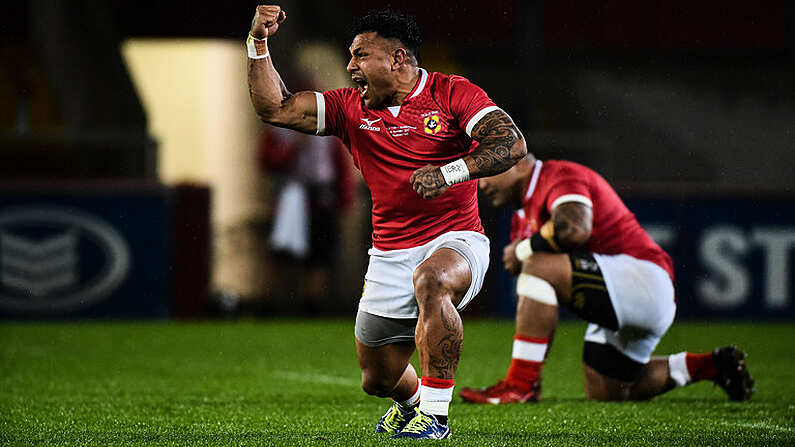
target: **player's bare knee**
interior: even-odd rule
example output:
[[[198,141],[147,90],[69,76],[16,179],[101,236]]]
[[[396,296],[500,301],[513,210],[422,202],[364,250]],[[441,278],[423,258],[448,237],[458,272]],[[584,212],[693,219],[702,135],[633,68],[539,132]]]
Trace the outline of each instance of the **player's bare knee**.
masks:
[[[589,400],[603,402],[619,402],[628,400],[629,396],[628,393],[615,393],[617,394],[609,393],[590,393],[586,392],[586,400]]]
[[[446,273],[441,269],[433,266],[422,267],[415,270],[413,278],[415,293],[419,305],[423,305],[425,301],[430,300],[439,299],[443,297],[451,295],[451,291],[446,280]]]
[[[391,391],[384,387],[378,386],[378,384],[370,382],[362,382],[362,388],[365,393],[372,396],[384,398],[389,396]]]
[[[608,399],[606,395],[602,393],[598,392],[596,392],[586,391],[585,399],[590,401],[607,402],[612,400]]]
[[[539,253],[528,258],[523,264],[520,276],[527,275],[536,279],[536,282],[548,284],[554,292],[556,299],[554,305],[564,305],[568,304],[570,291],[570,286],[566,286],[567,278],[570,273],[559,267],[559,260],[552,257],[560,255],[548,255],[544,253]]]
[[[551,283],[555,280],[550,273],[549,267],[545,261],[543,256],[531,256],[525,260],[522,265],[522,273],[530,274]]]
[[[522,262],[522,272],[530,274],[537,276],[540,274],[540,263],[537,257],[530,256]]]
[[[550,283],[543,279],[527,273],[522,272],[517,279],[516,292],[519,297],[545,304],[558,307],[557,293]],[[525,300],[520,299],[520,305],[526,305]]]
[[[376,376],[363,371],[362,376],[361,387],[366,394],[378,397],[388,397],[395,388],[396,384],[386,378]]]
[[[586,385],[585,394],[586,400],[589,400],[603,402],[617,402],[629,400],[631,391],[631,384],[606,384],[603,382],[599,384]]]

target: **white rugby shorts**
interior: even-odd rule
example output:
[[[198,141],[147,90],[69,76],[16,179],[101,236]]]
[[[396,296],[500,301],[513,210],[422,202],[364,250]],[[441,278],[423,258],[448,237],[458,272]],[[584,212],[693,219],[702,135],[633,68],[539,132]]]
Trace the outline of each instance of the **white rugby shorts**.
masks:
[[[469,288],[457,308],[461,310],[480,292],[489,263],[489,240],[484,234],[471,231],[450,231],[423,245],[409,248],[385,251],[372,247],[368,252],[370,257],[362,296],[359,303],[359,310],[374,315],[390,318],[418,318],[418,308],[414,292],[413,275],[416,268],[436,251],[442,248],[453,249],[464,257],[469,264],[472,280]]]
[[[673,284],[669,275],[663,268],[649,261],[641,260],[625,254],[613,255],[605,255],[593,254],[602,272],[617,318],[619,330],[614,331],[592,323],[588,326],[585,337],[586,341],[604,344],[609,344],[634,361],[644,364],[648,363],[655,348],[674,320],[676,309]]]

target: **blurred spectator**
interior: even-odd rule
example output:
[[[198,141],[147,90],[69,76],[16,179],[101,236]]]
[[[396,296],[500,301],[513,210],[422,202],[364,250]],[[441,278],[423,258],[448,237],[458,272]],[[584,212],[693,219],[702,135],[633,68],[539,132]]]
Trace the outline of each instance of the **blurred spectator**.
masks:
[[[338,138],[310,136],[286,129],[266,126],[260,137],[257,156],[263,172],[271,177],[274,194],[274,208],[271,233],[269,239],[269,249],[272,256],[271,269],[271,284],[280,284],[291,275],[285,275],[284,267],[297,267],[301,280],[291,282],[299,287],[277,288],[276,293],[291,294],[296,288],[305,311],[312,313],[319,311],[334,291],[330,289],[329,281],[340,247],[340,218],[352,203],[351,163],[345,147]]]

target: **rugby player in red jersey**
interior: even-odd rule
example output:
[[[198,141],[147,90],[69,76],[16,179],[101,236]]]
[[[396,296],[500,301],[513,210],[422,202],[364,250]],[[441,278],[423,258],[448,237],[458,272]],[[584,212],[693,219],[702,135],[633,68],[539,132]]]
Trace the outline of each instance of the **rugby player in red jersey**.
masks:
[[[684,352],[668,356],[652,357],[652,352],[673,321],[676,309],[671,258],[646,233],[609,184],[593,170],[573,162],[553,160],[542,162],[530,154],[502,175],[479,179],[479,189],[497,206],[509,204],[519,207],[512,220],[512,241],[503,251],[504,268],[518,276],[517,285],[518,302],[511,364],[505,378],[495,385],[481,389],[462,388],[461,397],[467,402],[495,404],[538,401],[541,397],[541,370],[558,323],[558,306],[562,306],[588,322],[583,354],[585,393],[587,398],[602,401],[644,400],[699,380],[711,380],[723,388],[732,400],[748,400],[753,392],[753,380],[746,369],[744,352],[730,346],[699,354]]]
[[[418,66],[419,28],[411,18],[391,11],[373,12],[355,22],[347,69],[357,87],[320,92],[289,93],[269,57],[267,38],[272,38],[287,17],[279,6],[258,6],[247,41],[249,90],[256,113],[266,123],[319,135],[337,135],[346,144],[372,195],[373,245],[354,330],[364,392],[375,396],[392,398],[394,403],[375,427],[396,437],[435,439],[449,437],[448,411],[463,338],[463,325],[458,313],[480,290],[489,259],[489,243],[483,232],[478,212],[476,178],[502,173],[527,154],[524,138],[509,116],[491,101],[484,91],[462,77],[428,72]],[[409,362],[416,348],[419,354],[422,380]]]

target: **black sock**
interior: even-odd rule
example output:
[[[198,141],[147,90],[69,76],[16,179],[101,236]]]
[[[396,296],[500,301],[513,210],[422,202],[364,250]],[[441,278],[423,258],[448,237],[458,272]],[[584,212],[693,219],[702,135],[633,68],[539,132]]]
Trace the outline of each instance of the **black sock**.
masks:
[[[434,415],[438,422],[444,425],[447,425],[448,423],[448,416],[444,415]]]

